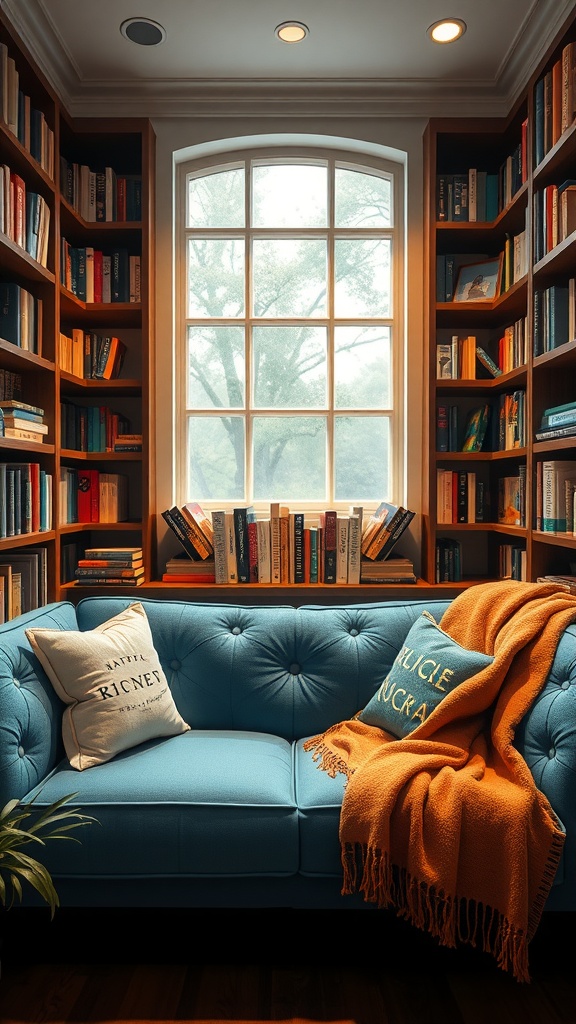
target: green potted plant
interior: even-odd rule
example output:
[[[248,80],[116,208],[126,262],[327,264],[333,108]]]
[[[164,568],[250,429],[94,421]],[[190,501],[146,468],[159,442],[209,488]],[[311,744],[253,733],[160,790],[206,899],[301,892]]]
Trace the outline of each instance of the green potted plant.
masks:
[[[22,901],[23,883],[35,889],[50,908],[52,919],[60,901],[50,873],[40,860],[25,851],[25,847],[43,847],[49,839],[77,839],[70,834],[74,829],[97,821],[76,809],[64,806],[78,794],[70,794],[54,802],[39,814],[35,814],[34,800],[22,804],[16,799],[9,801],[0,812],[0,904],[8,910],[16,900]]]

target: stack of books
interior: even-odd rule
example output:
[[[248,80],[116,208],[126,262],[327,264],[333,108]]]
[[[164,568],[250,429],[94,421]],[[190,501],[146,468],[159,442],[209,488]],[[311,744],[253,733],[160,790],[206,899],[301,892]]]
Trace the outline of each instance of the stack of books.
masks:
[[[413,584],[417,582],[413,562],[408,558],[400,557],[388,558],[384,561],[371,561],[367,559],[361,559],[361,577],[360,582],[364,584],[391,584],[406,583]]]
[[[184,551],[192,561],[203,561],[214,558],[213,529],[212,523],[198,502],[188,502],[181,507],[177,506],[164,510],[161,515],[176,537]]]
[[[569,437],[576,435],[576,400],[570,402],[545,409],[542,418],[540,425],[536,431],[536,439],[542,441],[556,438]]]
[[[44,422],[44,409],[15,399],[2,399],[0,403],[0,411],[4,429],[3,436],[26,441],[43,442],[49,426]]]
[[[198,583],[215,583],[215,570],[213,558],[208,558],[202,561],[193,561],[185,551],[168,558],[162,578],[163,582],[175,583],[179,582]]]
[[[75,572],[76,584],[81,586],[108,585],[139,586],[143,583],[145,573],[143,559],[143,549],[139,547],[111,547],[109,548],[86,548],[84,554],[84,558],[78,560]]]
[[[142,433],[120,433],[115,436],[113,447],[114,452],[142,452]]]

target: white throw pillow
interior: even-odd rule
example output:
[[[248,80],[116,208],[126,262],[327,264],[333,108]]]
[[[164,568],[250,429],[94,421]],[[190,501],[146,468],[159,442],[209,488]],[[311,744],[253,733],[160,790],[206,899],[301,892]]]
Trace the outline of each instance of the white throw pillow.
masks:
[[[191,729],[178,712],[152,640],[151,630],[143,605],[135,603],[94,629],[85,632],[38,628],[25,630],[30,644],[60,698],[68,705],[63,715],[62,732],[66,753],[72,767],[80,770],[109,761],[118,753],[151,739],[179,734]]]

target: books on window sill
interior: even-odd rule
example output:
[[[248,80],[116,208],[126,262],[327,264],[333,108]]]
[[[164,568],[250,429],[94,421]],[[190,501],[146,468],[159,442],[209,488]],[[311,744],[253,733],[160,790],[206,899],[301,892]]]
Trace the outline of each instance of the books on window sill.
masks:
[[[268,509],[256,513],[252,505],[215,510],[211,513],[212,551],[202,557],[197,537],[184,529],[183,513],[196,503],[163,511],[162,516],[178,538],[185,554],[168,560],[163,578],[163,582],[183,582],[187,579],[226,585],[238,583],[280,585],[318,584],[339,585],[362,583],[362,540],[365,524],[363,506],[349,506],[348,511],[327,509],[317,513],[305,513],[273,500]],[[399,506],[382,502],[376,514],[368,520],[374,543],[375,557],[371,560],[382,566],[399,538],[414,517],[414,513]],[[387,568],[374,576],[394,579],[399,571],[403,582],[412,581],[413,567],[410,563],[410,571],[404,566],[392,574]],[[191,562],[184,569],[186,554]]]
[[[145,575],[145,570],[143,560],[143,549],[138,547],[123,548],[115,547],[113,548],[91,548],[85,549],[84,558],[78,560],[74,575],[76,584],[81,586],[108,585],[137,586],[143,583]]]

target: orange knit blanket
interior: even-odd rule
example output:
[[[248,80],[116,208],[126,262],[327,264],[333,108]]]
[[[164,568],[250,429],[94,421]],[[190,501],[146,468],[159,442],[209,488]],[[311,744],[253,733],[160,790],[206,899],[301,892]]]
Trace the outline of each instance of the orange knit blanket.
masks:
[[[514,730],[544,685],[563,629],[576,618],[576,598],[554,585],[505,581],[474,586],[458,596],[444,613],[440,625],[459,645],[494,656],[492,664],[454,689],[408,737],[400,739],[354,718],[337,724],[304,746],[331,776],[342,771],[347,777],[340,820],[344,894],[360,891],[366,900],[396,913],[451,948],[460,943],[479,945],[520,981],[529,981],[528,945],[537,928],[561,855],[565,833],[547,798],[537,788],[527,764],[513,745]]]

